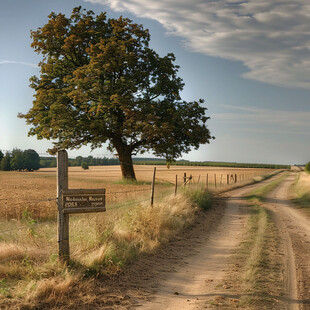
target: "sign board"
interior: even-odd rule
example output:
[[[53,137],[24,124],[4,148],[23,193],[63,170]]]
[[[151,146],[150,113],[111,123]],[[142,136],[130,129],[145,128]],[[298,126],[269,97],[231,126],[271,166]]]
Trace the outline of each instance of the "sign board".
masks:
[[[98,212],[102,212],[106,211],[105,201],[106,193],[105,189],[66,189],[62,191],[62,204],[63,206],[62,211],[65,213],[81,213]]]

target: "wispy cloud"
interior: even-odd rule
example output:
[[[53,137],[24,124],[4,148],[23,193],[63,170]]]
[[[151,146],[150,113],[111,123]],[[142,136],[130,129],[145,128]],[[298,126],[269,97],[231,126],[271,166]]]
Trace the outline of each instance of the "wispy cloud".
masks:
[[[7,64],[16,64],[28,66],[35,68],[39,68],[38,67],[36,64],[25,62],[20,61],[4,60],[0,60],[0,65]]]
[[[228,112],[217,113],[212,116],[218,120],[234,123],[242,125],[243,124],[247,126],[247,131],[263,132],[271,134],[277,134],[281,133],[285,134],[289,133],[298,134],[310,134],[310,125],[309,121],[310,117],[310,112],[300,111],[295,111],[273,110],[260,108],[225,105],[221,105]],[[247,125],[252,124],[251,128]]]
[[[209,55],[242,62],[249,70],[243,77],[282,86],[310,89],[310,4],[308,0],[292,0],[288,1],[278,0],[250,0],[246,1],[226,0],[156,0],[84,0],[84,1],[106,5],[116,11],[128,11],[138,16],[158,20],[170,33],[184,38],[184,43],[189,49]]]

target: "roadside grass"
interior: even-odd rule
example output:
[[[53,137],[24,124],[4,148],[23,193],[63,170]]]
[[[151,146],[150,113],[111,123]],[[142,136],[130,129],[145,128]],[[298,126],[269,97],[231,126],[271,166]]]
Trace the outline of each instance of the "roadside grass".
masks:
[[[201,187],[196,190],[193,185],[190,190],[186,189],[182,190],[176,195],[171,195],[156,200],[153,207],[147,202],[134,204],[127,207],[112,208],[107,213],[75,215],[70,217],[70,242],[71,260],[68,265],[64,265],[58,261],[57,248],[56,221],[39,222],[32,219],[32,215],[28,210],[21,222],[11,220],[11,229],[18,223],[24,226],[15,231],[8,239],[0,241],[0,308],[5,307],[12,309],[22,308],[26,309],[57,308],[61,309],[73,302],[72,298],[80,298],[83,305],[95,304],[96,294],[88,293],[95,290],[95,279],[113,275],[119,272],[129,263],[142,253],[154,252],[161,245],[166,243],[183,230],[193,224],[197,212],[200,208],[204,209],[211,205],[212,196]],[[10,224],[6,227],[10,230]]]
[[[305,172],[301,172],[296,175],[296,178],[290,190],[293,197],[292,200],[295,204],[295,205],[299,207],[305,211],[309,214],[310,214],[310,176],[309,174]]]
[[[245,239],[235,253],[235,259],[240,269],[238,270],[241,279],[240,284],[241,295],[238,306],[247,309],[284,309],[283,305],[278,298],[282,294],[281,287],[282,274],[281,273],[281,259],[277,256],[279,251],[278,232],[270,211],[264,208],[262,204],[267,195],[287,176],[285,175],[270,183],[254,190],[247,196],[249,211],[249,217],[247,223],[247,231]]]
[[[259,187],[250,192],[245,198],[252,201],[260,203],[262,203],[267,195],[274,189],[287,177],[288,173],[286,173],[281,176],[281,177],[274,180],[275,181],[270,182],[265,185]],[[272,176],[267,176],[263,179],[265,180],[270,178],[275,175],[270,175]]]

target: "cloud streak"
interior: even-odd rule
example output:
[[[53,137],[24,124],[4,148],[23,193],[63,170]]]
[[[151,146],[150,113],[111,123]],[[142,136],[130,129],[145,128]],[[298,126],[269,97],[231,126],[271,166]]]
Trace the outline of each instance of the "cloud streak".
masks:
[[[242,62],[249,69],[243,77],[276,85],[287,87],[310,89],[310,5],[308,0],[293,0],[289,1],[279,0],[250,0],[246,1],[226,0],[156,0],[84,0],[84,1],[106,5],[116,11],[128,11],[140,17],[148,18],[158,21],[166,28],[168,33],[184,38],[184,44],[191,50],[208,55]]]
[[[9,64],[16,64],[28,66],[35,68],[39,68],[38,67],[36,64],[25,62],[18,61],[6,60],[0,60],[0,65]]]
[[[246,107],[227,105],[222,105],[226,110],[230,110],[229,112],[221,113],[216,113],[213,115],[217,120],[221,120],[226,122],[235,123],[241,125],[243,124],[247,126],[247,131],[251,130],[257,132],[263,132],[271,134],[277,133],[278,134],[304,134],[309,135],[310,131],[310,125],[309,120],[310,116],[310,112],[306,112],[277,110],[273,110],[251,107]],[[247,125],[252,124],[252,129]]]

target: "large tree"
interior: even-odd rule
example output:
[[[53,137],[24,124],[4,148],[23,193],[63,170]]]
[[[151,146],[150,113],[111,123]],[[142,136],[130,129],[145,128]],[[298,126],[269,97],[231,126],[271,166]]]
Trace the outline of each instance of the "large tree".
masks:
[[[28,149],[23,152],[24,160],[24,169],[31,171],[38,170],[40,167],[40,157],[38,153],[34,150],[32,149]]]
[[[24,154],[22,150],[16,148],[12,151],[11,155],[12,159],[11,160],[11,169],[14,170],[18,170],[20,171],[25,169],[25,167]]]
[[[109,149],[117,152],[124,178],[136,179],[132,163],[132,155],[138,152],[152,151],[154,155],[164,157],[170,162],[200,145],[206,143],[212,138],[206,124],[208,118],[205,114],[206,108],[202,107],[203,100],[187,102],[181,100],[180,93],[184,85],[182,79],[177,76],[179,66],[174,64],[175,58],[171,53],[161,57],[149,47],[150,36],[148,30],[126,18],[107,19],[105,13],[96,15],[91,11],[86,11],[77,6],[69,19],[63,14],[51,13],[47,24],[30,33],[33,40],[31,46],[44,57],[39,65],[41,69],[40,76],[31,77],[31,86],[35,91],[35,97],[32,108],[25,114],[19,114],[32,126],[28,135],[36,135],[40,139],[55,139],[55,149],[72,149],[88,144],[93,148],[101,147],[105,142],[109,142]]]
[[[11,154],[8,152],[6,152],[5,156],[2,158],[0,168],[4,171],[8,171],[12,170],[11,165]]]

